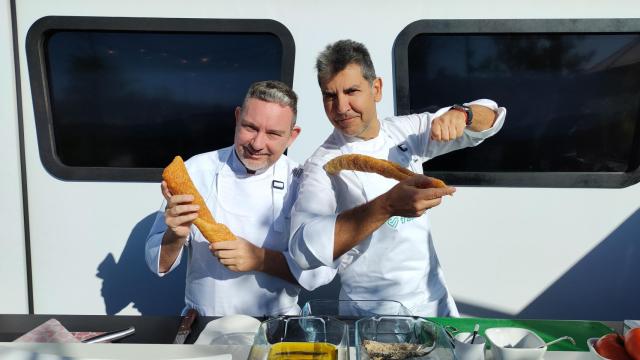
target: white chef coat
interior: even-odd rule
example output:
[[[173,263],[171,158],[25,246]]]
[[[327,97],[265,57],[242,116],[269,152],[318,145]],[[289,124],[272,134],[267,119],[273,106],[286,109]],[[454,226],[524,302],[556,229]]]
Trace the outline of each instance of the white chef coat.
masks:
[[[330,282],[336,273],[333,269],[301,270],[286,251],[289,234],[290,210],[297,194],[298,178],[301,171],[297,164],[283,155],[274,165],[259,173],[250,175],[237,157],[233,146],[217,151],[196,155],[185,163],[193,182],[216,220],[228,226],[233,233],[249,241],[255,245],[284,253],[292,273],[302,286],[310,290]],[[234,272],[226,269],[208,249],[209,243],[193,225],[186,246],[188,253],[188,263],[185,296],[186,308],[195,308],[200,315],[215,316],[234,314],[244,314],[256,316],[288,314],[297,315],[300,310],[297,304],[299,286],[262,272]],[[159,275],[159,258],[161,241],[166,228],[163,203],[148,237],[146,247],[146,260],[151,270]],[[180,262],[182,251],[168,272],[172,271]]]
[[[471,103],[486,106],[497,112],[497,118],[493,127],[481,132],[466,130],[461,138],[448,142],[430,141],[431,121],[450,109],[445,107],[434,114],[427,113],[387,118],[380,122],[381,128],[378,137],[366,141],[352,137],[348,137],[336,130],[305,163],[299,194],[292,213],[290,246],[289,251],[302,269],[323,268],[334,268],[341,274],[342,286],[339,298],[349,300],[394,300],[402,302],[414,315],[429,316],[454,316],[458,314],[454,302],[448,292],[431,237],[427,214],[417,218],[392,217],[365,240],[334,261],[333,256],[335,222],[338,214],[372,200],[396,185],[397,181],[368,173],[342,170],[338,175],[328,176],[322,167],[328,161],[342,154],[357,153],[390,160],[418,173],[422,173],[422,163],[434,157],[454,150],[479,144],[486,138],[493,135],[502,127],[506,114],[506,109],[498,107],[494,101],[482,99]]]

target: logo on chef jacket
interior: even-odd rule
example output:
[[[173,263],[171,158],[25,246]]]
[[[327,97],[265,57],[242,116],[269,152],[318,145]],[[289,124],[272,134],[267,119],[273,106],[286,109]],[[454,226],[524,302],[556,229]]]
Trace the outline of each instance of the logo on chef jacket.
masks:
[[[386,223],[389,227],[396,229],[398,226],[406,223],[415,220],[415,218],[410,218],[398,216],[393,216],[387,220]]]

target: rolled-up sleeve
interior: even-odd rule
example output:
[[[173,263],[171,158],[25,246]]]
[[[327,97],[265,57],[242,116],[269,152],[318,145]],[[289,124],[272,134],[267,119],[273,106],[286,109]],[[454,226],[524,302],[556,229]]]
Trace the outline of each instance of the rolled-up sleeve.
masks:
[[[168,271],[163,273],[159,271],[159,264],[162,239],[167,228],[167,227],[164,221],[164,209],[166,205],[164,201],[159,211],[157,212],[155,220],[151,228],[148,236],[146,240],[145,251],[145,257],[147,265],[152,272],[161,277],[175,269],[180,263],[184,247],[181,248],[180,253]]]
[[[332,267],[321,266],[313,269],[303,270],[293,258],[289,252],[285,251],[283,254],[291,272],[301,286],[307,290],[310,291],[314,290],[319,287],[327,284],[331,282],[337,273],[337,269],[331,268]]]
[[[333,260],[334,235],[336,219],[336,196],[330,180],[322,168],[321,160],[312,158],[305,164],[303,177],[298,196],[292,211],[291,222],[291,235],[289,243],[289,253],[301,269],[312,269],[324,266],[337,268],[339,262]]]

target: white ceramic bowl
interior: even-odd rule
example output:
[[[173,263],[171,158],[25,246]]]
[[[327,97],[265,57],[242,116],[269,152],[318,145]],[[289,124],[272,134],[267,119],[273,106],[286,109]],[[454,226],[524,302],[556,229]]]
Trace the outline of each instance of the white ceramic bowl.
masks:
[[[201,332],[194,344],[219,345],[251,345],[255,335],[260,325],[260,321],[252,317],[245,315],[229,315],[210,321]]]
[[[490,328],[485,331],[486,338],[490,341],[492,354],[494,360],[537,360],[542,358],[548,348],[544,345],[544,341],[536,334],[526,329],[520,328],[513,328],[506,327],[502,328]]]
[[[590,338],[587,340],[587,344],[590,352],[596,359],[601,360],[610,360],[606,358],[599,355],[595,349],[595,345],[599,338]]]

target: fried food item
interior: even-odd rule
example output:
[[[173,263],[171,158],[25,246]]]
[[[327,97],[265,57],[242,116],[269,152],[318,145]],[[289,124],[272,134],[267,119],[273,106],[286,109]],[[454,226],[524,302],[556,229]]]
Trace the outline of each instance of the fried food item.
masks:
[[[162,176],[172,194],[186,194],[194,196],[194,200],[192,203],[200,206],[198,213],[198,217],[194,222],[195,225],[209,242],[214,242],[230,240],[235,240],[236,236],[232,233],[228,227],[223,224],[216,222],[206,204],[193,183],[189,175],[183,160],[180,156],[176,156],[172,162],[164,169]]]
[[[371,157],[366,155],[358,154],[345,154],[337,157],[331,160],[324,165],[325,171],[331,175],[335,175],[342,170],[350,170],[374,173],[400,181],[402,181],[415,175],[416,174],[400,165],[390,161]],[[440,179],[429,177],[431,182],[426,188],[444,188],[448,186]]]

